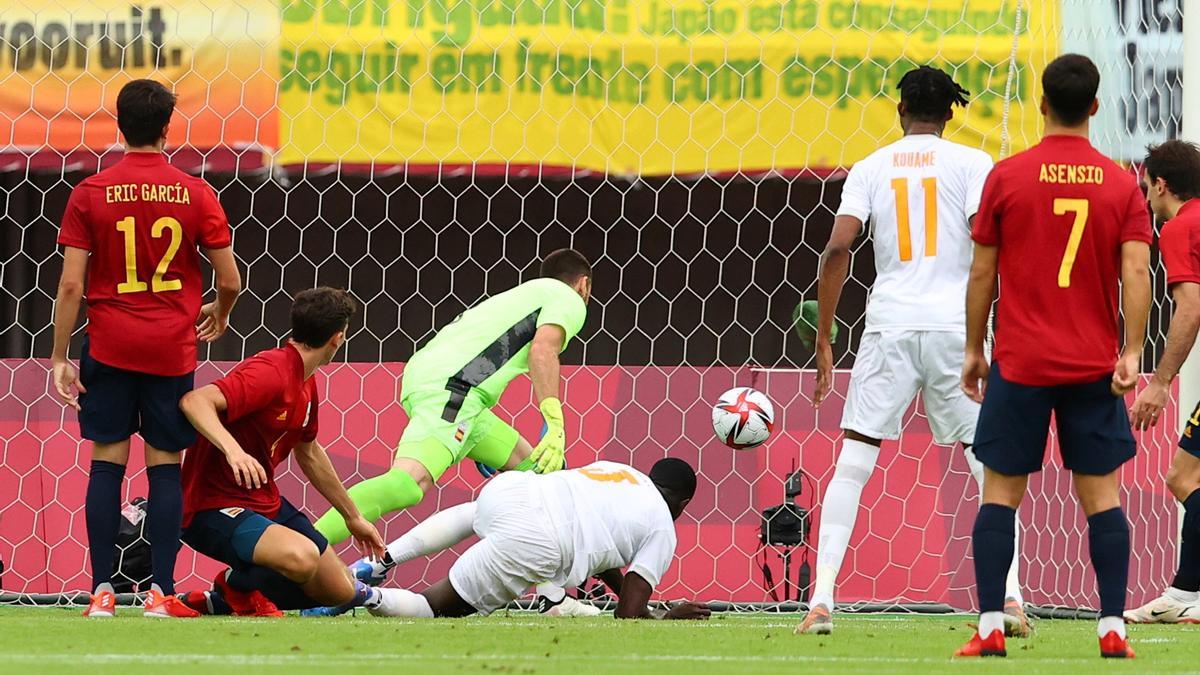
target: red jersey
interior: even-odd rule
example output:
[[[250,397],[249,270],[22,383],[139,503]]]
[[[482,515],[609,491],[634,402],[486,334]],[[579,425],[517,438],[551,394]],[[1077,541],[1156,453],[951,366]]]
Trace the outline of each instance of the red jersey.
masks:
[[[1118,302],[1122,244],[1127,241],[1152,242],[1148,209],[1135,177],[1092,147],[1086,137],[1051,135],[1032,148],[997,164],[985,184],[981,205],[974,222],[973,239],[981,245],[998,247],[1000,290],[995,329],[996,339],[994,358],[1008,381],[1034,386],[1087,383],[1112,374],[1121,343]]]
[[[227,408],[221,417],[223,423],[244,450],[261,464],[269,479],[258,490],[238,486],[224,454],[202,436],[185,454],[181,478],[184,497],[184,526],[188,525],[196,512],[231,507],[243,507],[273,518],[280,508],[280,495],[274,479],[276,467],[285,461],[298,444],[315,440],[318,428],[318,399],[315,378],[304,379],[302,358],[296,348],[290,345],[261,352],[243,362],[227,375],[214,383],[226,398]]]
[[[194,327],[203,298],[198,246],[214,249],[231,246],[230,226],[212,188],[200,179],[172,167],[161,153],[127,153],[118,164],[82,181],[70,194],[57,243],[90,251],[86,296],[90,355],[98,361],[113,367],[162,376],[179,376],[195,371],[197,347]]]
[[[1193,199],[1185,202],[1176,215],[1163,226],[1159,236],[1159,247],[1163,261],[1167,271],[1168,286],[1183,282],[1200,283],[1200,199]]]

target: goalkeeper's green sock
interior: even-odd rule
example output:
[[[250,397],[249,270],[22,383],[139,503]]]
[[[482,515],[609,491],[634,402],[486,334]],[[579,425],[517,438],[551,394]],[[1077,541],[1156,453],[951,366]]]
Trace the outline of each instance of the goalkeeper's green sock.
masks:
[[[381,515],[413,506],[419,503],[423,497],[423,492],[417,483],[407,472],[393,468],[384,474],[361,482],[348,489],[349,495],[366,520],[374,523]],[[332,544],[339,544],[350,537],[344,518],[336,510],[332,508],[313,524],[317,530]]]

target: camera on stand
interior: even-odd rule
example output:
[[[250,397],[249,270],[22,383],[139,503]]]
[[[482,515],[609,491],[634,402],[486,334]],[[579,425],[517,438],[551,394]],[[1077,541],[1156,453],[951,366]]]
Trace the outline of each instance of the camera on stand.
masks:
[[[811,520],[809,511],[795,502],[802,492],[802,481],[805,477],[802,470],[797,469],[790,474],[784,483],[784,503],[763,509],[760,527],[760,540],[763,546],[772,548],[780,557],[783,563],[783,600],[807,601],[810,589],[811,571],[807,554]],[[803,557],[794,586],[791,577],[791,560],[797,546],[801,549]],[[763,565],[764,580],[769,589],[774,586],[771,571],[765,561]],[[793,598],[790,593],[793,588],[796,592]]]

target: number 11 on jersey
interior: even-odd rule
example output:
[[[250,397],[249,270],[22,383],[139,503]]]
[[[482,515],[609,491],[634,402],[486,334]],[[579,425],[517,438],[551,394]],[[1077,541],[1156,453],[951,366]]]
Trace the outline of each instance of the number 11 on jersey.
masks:
[[[890,182],[895,195],[900,261],[907,262],[912,260],[912,250],[910,220],[910,210],[908,196],[908,178],[897,178]],[[924,191],[925,243],[925,257],[932,257],[936,255],[937,243],[937,177],[927,177],[920,180]]]

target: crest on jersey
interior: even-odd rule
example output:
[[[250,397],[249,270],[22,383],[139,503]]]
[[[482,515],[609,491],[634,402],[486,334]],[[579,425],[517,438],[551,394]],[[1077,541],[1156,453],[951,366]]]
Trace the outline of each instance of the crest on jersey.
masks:
[[[455,442],[461,443],[464,440],[469,428],[469,424],[466,422],[461,422],[457,427],[454,437]]]

